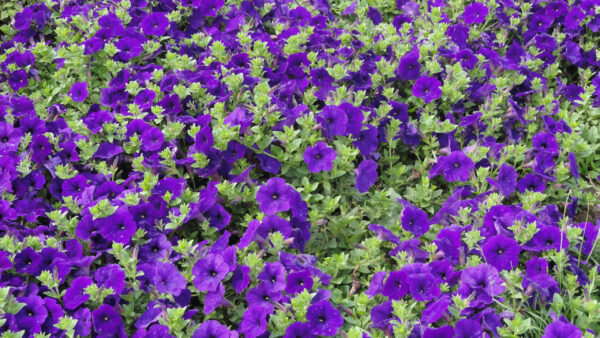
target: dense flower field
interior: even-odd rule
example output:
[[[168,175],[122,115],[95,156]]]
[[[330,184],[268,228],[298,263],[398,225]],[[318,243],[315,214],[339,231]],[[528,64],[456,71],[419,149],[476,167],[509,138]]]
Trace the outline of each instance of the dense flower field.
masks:
[[[1,337],[319,337],[592,337],[600,335],[599,260],[599,181],[600,59],[600,7],[597,0],[514,1],[510,0],[355,0],[47,0],[24,7],[18,2],[3,5],[0,32],[0,326]]]

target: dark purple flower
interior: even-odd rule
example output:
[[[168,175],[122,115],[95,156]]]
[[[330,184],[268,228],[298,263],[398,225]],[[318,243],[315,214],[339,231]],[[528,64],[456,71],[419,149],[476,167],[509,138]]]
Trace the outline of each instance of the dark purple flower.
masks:
[[[383,295],[389,297],[390,300],[397,300],[405,296],[408,290],[408,285],[406,281],[406,274],[401,271],[391,271],[388,276],[383,287],[382,292]]]
[[[393,312],[393,307],[391,301],[387,301],[375,306],[371,310],[371,319],[374,328],[378,328],[384,330],[388,329],[390,325],[392,320],[397,319]]]
[[[21,273],[35,275],[40,271],[40,265],[42,262],[42,256],[30,247],[26,247],[14,256],[14,267],[16,272]]]
[[[87,82],[75,82],[71,87],[70,92],[69,90],[69,95],[73,101],[80,102],[82,102],[87,98],[88,94],[88,86]]]
[[[269,287],[275,291],[282,291],[285,287],[285,270],[282,264],[278,262],[267,262],[264,267],[262,272],[258,274],[257,279],[262,281],[266,283]]]
[[[556,320],[545,328],[544,334],[541,338],[578,338],[582,337],[581,330],[577,326],[572,324],[567,321],[560,320]]]
[[[569,165],[571,172],[571,173],[577,180],[579,177],[579,172],[577,163],[577,159],[574,153],[572,152],[570,152],[568,156],[569,161]]]
[[[365,295],[366,294],[371,298],[377,295],[382,293],[384,286],[384,280],[386,276],[387,273],[384,271],[380,271],[375,273],[372,277],[368,290],[365,291]]]
[[[454,338],[463,338],[482,337],[483,333],[482,328],[478,321],[470,319],[461,319],[455,324],[454,331]]]
[[[419,237],[423,235],[429,231],[430,223],[427,214],[422,210],[416,207],[411,204],[405,206],[402,215],[401,222],[403,229],[412,233],[415,237]]]
[[[239,294],[248,287],[250,279],[249,274],[250,270],[249,266],[243,265],[238,265],[234,271],[231,278],[231,283],[235,290],[237,294]]]
[[[467,6],[466,6],[463,14],[463,18],[464,22],[468,25],[479,24],[484,22],[489,11],[489,10],[483,3],[475,2]]]
[[[412,92],[413,96],[423,99],[425,103],[429,103],[441,97],[442,91],[440,87],[441,83],[437,78],[433,77],[426,76],[422,76],[416,80],[412,88]]]
[[[155,12],[146,16],[141,22],[141,27],[144,34],[149,35],[161,36],[165,34],[169,25],[169,21],[164,12]]]
[[[203,16],[215,17],[218,11],[225,4],[224,0],[208,0],[204,1],[201,1],[198,10],[197,10],[200,15]]]
[[[375,151],[376,151],[379,144],[378,133],[378,129],[371,125],[367,125],[367,129],[361,130],[356,140],[357,141],[353,141],[353,145],[359,149],[361,155],[368,156]]]
[[[355,188],[361,193],[367,192],[377,179],[378,175],[377,170],[377,163],[372,160],[363,160],[359,165],[355,183]]]
[[[92,312],[92,319],[95,332],[99,334],[106,335],[114,335],[122,331],[124,327],[121,316],[119,314],[111,305],[103,304],[96,310]]]
[[[329,336],[334,336],[340,327],[342,327],[344,320],[339,311],[327,300],[322,300],[310,306],[307,310],[306,318],[311,327],[311,332],[316,335]]]
[[[329,139],[337,135],[345,135],[348,123],[348,117],[346,113],[340,108],[336,106],[329,105],[324,107],[323,107],[322,111],[316,117],[317,122],[321,123],[323,135]]]
[[[383,21],[382,16],[378,9],[373,7],[369,7],[367,14],[367,17],[369,17],[373,23],[374,25],[378,25]]]
[[[151,275],[147,276],[155,287],[158,292],[163,293],[168,293],[178,297],[182,290],[186,288],[186,279],[179,271],[176,266],[168,262],[154,262],[149,264],[151,267]]]
[[[261,335],[266,331],[268,310],[264,307],[259,305],[250,305],[246,311],[245,311],[238,329],[239,332],[244,333],[245,337],[251,338],[255,338]]]
[[[137,94],[134,99],[134,103],[141,109],[147,109],[151,107],[155,97],[156,97],[156,93],[152,90],[148,89],[144,89]]]
[[[66,291],[63,298],[65,308],[69,310],[74,310],[89,299],[89,295],[85,293],[85,289],[89,286],[93,284],[93,280],[89,277],[81,276],[83,277],[78,277],[71,281],[70,286]]]
[[[238,336],[236,332],[229,330],[226,326],[221,324],[215,320],[207,320],[201,324],[191,337],[194,338],[212,338],[216,337],[231,338],[237,338]]]
[[[164,141],[164,136],[162,132],[159,128],[154,127],[147,129],[142,133],[141,138],[142,144],[141,148],[145,151],[155,151],[159,149],[162,145]]]
[[[470,171],[474,169],[474,163],[470,158],[461,151],[453,151],[447,156],[440,156],[436,164],[430,169],[430,178],[434,177],[440,174],[443,174],[445,180],[450,182],[459,181],[466,182],[469,178]]]
[[[30,146],[32,153],[31,157],[32,161],[36,163],[40,163],[46,160],[48,156],[53,152],[53,148],[47,137],[42,135],[37,135],[33,137],[32,142]]]
[[[528,174],[517,182],[517,190],[521,193],[525,193],[526,191],[541,192],[545,190],[546,186],[542,178],[535,174]]]
[[[131,59],[140,55],[143,51],[142,46],[138,40],[134,38],[127,37],[123,37],[116,42],[115,46],[121,51],[117,54],[122,60],[127,61]]]
[[[44,302],[42,298],[36,295],[29,295],[31,296],[17,298],[18,301],[26,305],[18,312],[14,315],[15,323],[21,330],[26,330],[30,334],[41,332],[41,326],[47,318],[48,314],[46,307],[44,306]]]
[[[320,141],[313,146],[307,147],[303,154],[303,158],[305,163],[307,163],[309,171],[313,173],[324,171],[330,171],[332,168],[332,164],[336,157],[336,153],[335,150],[327,146],[325,142]]]
[[[488,182],[493,186],[503,195],[507,198],[516,189],[517,185],[517,180],[518,176],[516,170],[512,166],[505,163],[501,164],[498,175],[495,180],[488,178]]]
[[[398,68],[396,72],[401,80],[415,80],[419,78],[422,65],[418,62],[420,57],[418,48],[414,48],[414,50],[404,55],[400,60]]]
[[[519,254],[521,249],[517,241],[502,234],[489,237],[482,247],[483,254],[487,262],[499,270],[510,270],[517,267],[519,260]]]
[[[560,230],[557,226],[545,226],[540,229],[537,232],[529,242],[524,245],[531,248],[536,251],[546,251],[555,249],[555,250],[559,251],[568,247],[570,245],[565,233]]]
[[[452,327],[448,325],[437,328],[427,328],[424,333],[423,338],[453,338],[454,336],[454,331]]]
[[[532,140],[532,144],[534,149],[539,152],[547,153],[551,155],[559,155],[559,145],[554,134],[547,132],[541,132],[533,136]]]
[[[99,219],[100,224],[99,231],[105,239],[116,242],[125,244],[129,243],[136,231],[137,227],[130,213],[126,207],[119,207],[114,214],[105,218]]]
[[[225,277],[229,272],[229,266],[223,259],[221,255],[210,254],[205,257],[198,260],[192,269],[192,273],[194,276],[194,286],[200,291],[215,291],[218,285]]]
[[[300,337],[305,338],[316,338],[316,336],[315,335],[311,333],[311,327],[309,323],[299,322],[294,322],[286,329],[286,333],[284,334],[283,338],[296,338]]]
[[[268,215],[272,215],[278,212],[286,211],[290,209],[290,204],[291,200],[290,189],[285,180],[277,177],[273,177],[268,180],[265,185],[262,185],[257,192],[256,199],[259,204],[260,211]]]
[[[416,301],[429,301],[441,297],[441,291],[439,287],[439,280],[435,278],[431,273],[419,273],[417,274],[412,274],[407,280],[409,290]]]
[[[292,294],[301,292],[305,289],[311,290],[313,283],[313,278],[311,277],[311,273],[307,270],[303,270],[296,272],[292,272],[287,275],[287,283],[285,289],[286,293]]]
[[[90,335],[91,327],[91,323],[92,317],[91,312],[87,307],[83,307],[76,310],[73,314],[73,318],[77,320],[77,323],[74,329],[76,334],[80,336],[86,336]]]
[[[433,323],[442,317],[448,308],[451,302],[450,296],[444,295],[442,297],[435,301],[429,304],[423,311],[421,319],[423,323]]]
[[[506,289],[503,285],[503,281],[499,276],[496,268],[487,264],[481,264],[474,267],[468,267],[462,271],[460,284],[458,292],[461,296],[466,297],[470,296],[475,291],[476,298],[471,305],[475,306],[479,304],[487,304],[492,302],[492,298],[501,294]]]
[[[98,269],[94,274],[94,278],[97,284],[102,287],[107,288],[112,288],[115,294],[119,296],[125,287],[125,280],[126,276],[123,270],[120,265],[116,264],[109,264]]]
[[[273,289],[268,283],[264,282],[260,282],[257,286],[253,288],[248,290],[246,294],[246,300],[248,304],[259,305],[267,309],[271,312],[274,310],[273,302],[278,302],[282,298],[281,292]]]

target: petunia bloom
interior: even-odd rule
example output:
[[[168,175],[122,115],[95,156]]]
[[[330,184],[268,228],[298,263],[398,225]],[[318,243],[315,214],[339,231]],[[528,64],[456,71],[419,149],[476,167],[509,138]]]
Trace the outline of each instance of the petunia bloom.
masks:
[[[146,16],[141,22],[141,27],[144,34],[149,35],[160,36],[164,35],[169,25],[169,21],[164,12],[156,12]]]
[[[329,336],[335,336],[339,328],[343,326],[344,320],[339,311],[333,307],[333,305],[327,300],[322,300],[310,306],[307,310],[306,318],[311,326],[311,332],[316,335]]]
[[[446,156],[440,156],[437,163],[432,168],[430,171],[430,178],[438,175],[443,174],[445,180],[450,182],[459,181],[466,182],[469,178],[470,171],[474,169],[474,163],[470,158],[461,151],[454,151]]]
[[[324,171],[330,171],[332,168],[332,164],[336,157],[336,153],[335,150],[327,146],[326,143],[321,141],[312,146],[307,147],[303,154],[304,161],[308,166],[309,171],[313,173]]]
[[[260,210],[267,215],[272,215],[278,212],[286,211],[290,209],[291,196],[290,195],[290,188],[284,179],[276,177],[273,177],[268,180],[265,185],[261,186],[258,191],[256,197]]]
[[[366,193],[375,182],[378,176],[377,169],[377,163],[372,160],[363,160],[358,167],[358,171],[356,176],[355,187],[360,193]]]
[[[426,76],[422,76],[416,80],[412,88],[412,92],[413,96],[423,99],[425,103],[429,103],[441,97],[442,93],[441,87],[441,82],[437,78],[433,77]]]
[[[87,82],[75,82],[71,87],[70,92],[69,90],[69,95],[73,101],[78,102],[82,102],[87,98],[88,94],[88,86]]]
[[[192,273],[194,276],[194,286],[200,291],[212,291],[216,290],[217,286],[225,277],[229,272],[229,267],[223,259],[221,255],[210,254],[205,257],[198,260],[192,269]]]
[[[519,261],[519,254],[521,249],[517,241],[502,234],[489,237],[486,242],[482,247],[483,254],[488,263],[499,270],[510,270],[516,267]]]

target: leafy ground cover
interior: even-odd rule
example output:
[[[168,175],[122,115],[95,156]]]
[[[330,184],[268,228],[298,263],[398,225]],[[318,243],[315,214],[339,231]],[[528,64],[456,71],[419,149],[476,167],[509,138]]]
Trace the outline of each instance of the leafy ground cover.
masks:
[[[594,337],[600,333],[598,218],[600,83],[599,69],[600,7],[595,0],[546,1],[378,0],[336,1],[202,0],[51,1],[2,4],[0,67],[0,327],[3,337],[317,337]]]

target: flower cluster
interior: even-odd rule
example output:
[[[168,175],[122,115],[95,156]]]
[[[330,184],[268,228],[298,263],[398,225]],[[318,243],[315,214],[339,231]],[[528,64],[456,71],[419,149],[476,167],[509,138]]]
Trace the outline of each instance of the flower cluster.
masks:
[[[600,7],[595,0],[516,2],[508,0],[421,0],[417,1],[315,0],[168,0],[74,1],[48,0],[22,8],[2,27],[0,73],[0,332],[17,336],[168,337],[483,337],[592,337],[600,334],[599,261],[600,202],[597,169],[589,159],[599,145],[588,143],[597,128],[581,122],[597,119],[600,109],[600,56],[595,55],[600,27]]]

